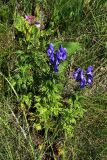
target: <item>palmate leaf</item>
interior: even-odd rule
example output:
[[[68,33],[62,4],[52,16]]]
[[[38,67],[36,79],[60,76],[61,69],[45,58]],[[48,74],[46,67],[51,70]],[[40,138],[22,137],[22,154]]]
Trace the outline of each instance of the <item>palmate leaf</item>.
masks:
[[[39,52],[34,52],[36,53],[33,53],[35,65],[39,67],[40,71],[40,72],[44,72],[48,73],[50,71],[50,67],[47,62],[47,58],[46,55],[41,52],[37,53]]]
[[[58,41],[60,42],[53,42],[54,46],[55,44],[55,49],[58,49],[61,43],[63,47],[67,49],[67,53],[68,57],[72,56],[74,53],[82,50],[82,48],[79,42],[64,42]]]

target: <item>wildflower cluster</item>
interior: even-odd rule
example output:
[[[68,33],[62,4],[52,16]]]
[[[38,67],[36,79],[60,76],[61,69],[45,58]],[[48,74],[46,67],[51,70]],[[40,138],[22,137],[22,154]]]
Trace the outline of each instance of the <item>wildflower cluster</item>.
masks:
[[[58,72],[58,66],[62,60],[63,61],[66,60],[67,56],[67,52],[66,48],[63,48],[61,44],[59,48],[56,52],[56,55],[54,50],[54,46],[51,42],[48,46],[47,50],[47,54],[49,58],[50,62],[51,63],[49,64],[54,66],[54,71],[57,72]]]
[[[31,15],[25,15],[25,19],[29,24],[33,24],[38,28],[42,27],[41,26],[40,22],[39,21],[35,21],[35,16],[31,16],[33,15],[29,16]]]
[[[86,71],[86,73],[84,76],[84,72],[81,68],[77,68],[73,74],[74,79],[79,82],[80,82],[80,87],[83,88],[87,85],[91,85],[93,80],[93,74],[92,76],[93,67],[91,66],[89,66]],[[85,76],[86,74],[86,78]]]

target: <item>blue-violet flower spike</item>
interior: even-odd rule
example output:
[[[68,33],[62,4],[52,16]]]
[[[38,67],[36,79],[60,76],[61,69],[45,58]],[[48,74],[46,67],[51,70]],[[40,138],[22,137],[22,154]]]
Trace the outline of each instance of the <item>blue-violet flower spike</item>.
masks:
[[[56,56],[59,61],[63,60],[62,61],[66,60],[67,56],[67,52],[65,47],[64,49],[61,44],[58,50],[57,49]]]
[[[50,63],[53,64],[55,59],[54,56],[54,54],[51,54],[49,58],[50,58]]]
[[[48,56],[50,57],[52,53],[53,55],[54,53],[54,46],[51,42],[48,46],[47,51]]]
[[[55,64],[54,69],[55,72],[58,72],[58,65]]]
[[[87,84],[90,85],[91,85],[93,80],[93,77],[90,73],[87,77]]]
[[[91,72],[93,71],[93,67],[91,66],[90,65],[87,69],[86,74],[93,74]]]
[[[80,80],[80,76],[82,69],[80,68],[78,68],[74,71],[73,76],[76,81],[79,81]]]
[[[67,52],[66,48],[63,48],[62,45],[60,45],[59,50],[61,54],[61,60],[63,60],[64,61],[67,57]]]
[[[86,81],[85,76],[83,80],[80,80],[80,88],[84,88],[86,84]]]
[[[92,84],[93,79],[92,70],[93,72],[93,67],[91,66],[90,65],[87,69],[86,73],[87,77],[87,84],[90,85]]]

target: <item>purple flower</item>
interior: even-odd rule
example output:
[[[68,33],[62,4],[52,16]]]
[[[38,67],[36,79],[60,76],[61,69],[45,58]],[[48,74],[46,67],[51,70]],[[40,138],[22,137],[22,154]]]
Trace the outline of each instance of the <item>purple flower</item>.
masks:
[[[28,20],[29,20],[29,16],[25,15],[25,19]]]
[[[81,68],[77,68],[73,74],[74,79],[77,81],[81,80],[80,79],[80,75],[82,70]]]
[[[93,71],[93,67],[91,66],[90,65],[87,69],[86,73],[88,74]]]
[[[92,84],[93,78],[92,74],[93,73],[87,75],[87,84],[90,85]]]
[[[90,75],[92,76],[93,67],[91,66],[90,65],[87,69],[86,74],[87,76]]]
[[[55,64],[54,67],[54,71],[57,72],[58,72],[58,65]]]
[[[84,72],[81,68],[77,68],[73,74],[74,79],[80,83],[80,88],[84,88],[86,84],[87,85],[91,85],[93,80],[93,74],[92,76],[93,67],[91,66],[90,65],[87,69],[86,73],[86,77],[85,79]]]
[[[49,48],[48,50],[47,48],[47,53],[50,58],[51,54],[53,54],[53,51]]]
[[[54,53],[54,46],[51,42],[48,46],[47,51],[48,56],[50,57],[52,53],[53,55]]]
[[[33,24],[35,20],[35,16],[29,15],[25,15],[25,20],[29,22],[31,24]]]
[[[40,22],[36,22],[35,24],[37,28],[40,28],[41,26]]]
[[[54,54],[52,53],[49,58],[50,58],[50,64],[54,64],[54,59],[55,61]]]
[[[67,56],[67,52],[65,47],[64,49],[61,44],[58,50],[57,49],[56,56],[59,61],[63,60],[62,61],[66,60]]]
[[[67,56],[67,52],[65,47],[64,49],[61,44],[59,48],[56,53],[55,55],[54,52],[54,46],[51,42],[48,46],[47,50],[47,54],[49,58],[50,62],[50,65],[53,65],[54,71],[57,72],[58,72],[58,66],[60,63],[60,62],[65,60]]]
[[[93,72],[93,67],[91,66],[90,65],[87,69],[86,73],[87,79],[87,84],[90,85],[92,84],[93,79],[92,70]]]
[[[54,46],[51,42],[48,46],[47,51],[48,56],[50,60],[50,64],[54,64],[55,59],[54,54]]]
[[[92,80],[94,80],[92,78],[88,78],[87,80],[87,84],[90,85],[92,84]]]
[[[51,48],[49,49],[54,50],[54,46],[51,42],[48,46],[48,48]]]
[[[54,71],[57,72],[58,72],[58,68],[59,62],[57,58],[54,65]]]
[[[61,44],[59,49],[62,54],[62,60],[64,61],[67,57],[67,52],[66,48],[63,48]]]
[[[86,84],[86,78],[84,76],[80,81],[80,88],[84,88]]]
[[[84,75],[84,71],[81,69],[78,75],[78,80],[80,83],[80,88],[84,88],[86,84],[86,79]]]

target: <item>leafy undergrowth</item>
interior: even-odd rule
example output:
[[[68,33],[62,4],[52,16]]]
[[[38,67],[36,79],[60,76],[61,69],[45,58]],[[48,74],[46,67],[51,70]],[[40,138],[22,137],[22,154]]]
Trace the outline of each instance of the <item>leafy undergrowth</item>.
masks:
[[[0,159],[3,160],[107,160],[107,92],[107,55],[106,12],[107,4],[106,0],[95,0],[85,1],[81,0],[67,1],[64,0],[56,1],[45,0],[41,5],[40,1],[30,3],[26,0],[17,4],[17,1],[13,1],[0,1],[1,8],[0,9],[0,88],[0,99],[1,97],[0,110],[1,115],[0,118]],[[52,42],[55,47],[55,54],[60,44],[67,49],[67,60],[61,61],[61,63],[57,66],[59,70],[58,73],[54,73],[54,65],[56,64],[49,65],[49,58],[46,53],[47,45]],[[76,68],[80,67],[85,71],[89,65],[94,67],[92,86],[86,86],[81,89],[73,78],[73,73]],[[36,9],[36,19],[39,20],[40,16],[40,9],[42,9],[44,15],[45,15],[41,30],[35,27],[34,24],[30,25],[24,18],[25,14],[35,14]]]

